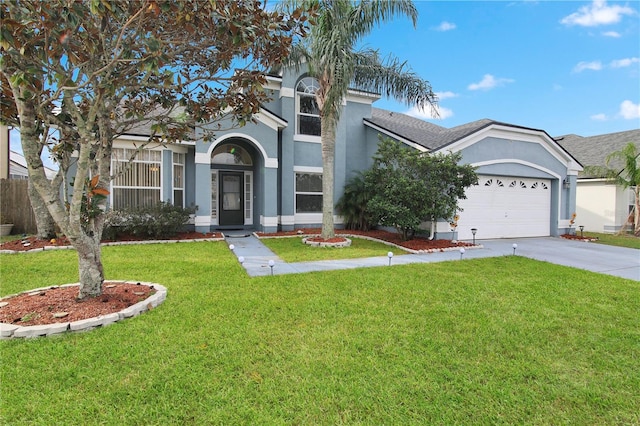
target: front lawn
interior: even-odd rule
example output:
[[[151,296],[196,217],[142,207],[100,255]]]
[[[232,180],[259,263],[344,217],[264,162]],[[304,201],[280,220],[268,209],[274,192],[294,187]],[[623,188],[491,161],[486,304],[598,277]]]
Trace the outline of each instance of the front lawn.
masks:
[[[631,234],[621,235],[600,233],[590,232],[586,232],[585,236],[591,237],[598,238],[597,243],[608,245],[624,247],[631,248],[640,249],[640,237],[637,237]]]
[[[360,238],[350,237],[352,244],[348,247],[341,248],[329,247],[316,247],[304,244],[301,237],[285,237],[283,238],[262,238],[260,241],[280,257],[280,258],[289,263],[313,261],[343,259],[352,259],[381,256],[386,256],[390,250],[395,255],[408,254],[405,250],[379,242]]]
[[[223,242],[195,243],[105,247],[103,253],[107,278],[159,282],[169,289],[167,301],[149,313],[97,330],[52,338],[0,341],[0,418],[3,424],[114,424],[314,424],[638,424],[640,420],[640,322],[640,283],[513,256],[437,263],[249,278]],[[43,286],[77,281],[76,253],[70,250],[0,256],[0,290],[2,295]]]

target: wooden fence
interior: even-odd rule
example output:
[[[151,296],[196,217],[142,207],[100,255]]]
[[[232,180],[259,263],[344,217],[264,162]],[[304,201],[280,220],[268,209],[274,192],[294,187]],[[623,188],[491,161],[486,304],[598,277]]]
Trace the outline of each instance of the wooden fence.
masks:
[[[37,226],[35,216],[31,207],[28,192],[28,181],[25,179],[2,179],[0,182],[0,213],[2,221],[15,224],[11,234],[35,234],[37,231]]]

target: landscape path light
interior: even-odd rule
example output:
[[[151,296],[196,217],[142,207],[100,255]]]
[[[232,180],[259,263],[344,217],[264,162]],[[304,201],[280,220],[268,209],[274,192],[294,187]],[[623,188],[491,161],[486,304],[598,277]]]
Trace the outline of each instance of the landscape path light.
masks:
[[[471,228],[471,230],[473,237],[473,245],[475,245],[475,241],[477,230],[477,228]]]
[[[230,250],[233,251],[234,251],[235,247],[234,244],[230,244],[229,247]]]
[[[273,269],[275,265],[275,261],[272,259],[268,261],[268,264],[271,269],[271,275],[273,275]]]
[[[389,266],[391,266],[391,261],[393,257],[393,252],[389,251],[387,254],[388,258]]]
[[[517,243],[515,243],[512,245],[513,251],[513,255],[517,254],[516,253],[516,250],[518,246]]]
[[[239,256],[238,259],[239,262],[242,266],[245,261],[245,258],[243,256]]]
[[[580,229],[581,235],[580,235],[582,239],[583,237],[583,235],[584,225],[580,225],[579,227]]]
[[[462,261],[463,256],[465,253],[465,248],[463,247],[459,249],[460,253],[460,258]]]

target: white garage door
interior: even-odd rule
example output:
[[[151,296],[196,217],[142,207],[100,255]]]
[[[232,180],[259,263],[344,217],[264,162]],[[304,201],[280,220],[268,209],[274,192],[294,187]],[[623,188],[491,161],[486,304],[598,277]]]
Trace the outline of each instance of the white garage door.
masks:
[[[479,184],[466,190],[467,199],[460,201],[460,205],[464,210],[459,213],[458,230],[458,238],[462,240],[472,239],[471,228],[477,228],[476,239],[510,238],[521,237],[550,236],[551,186],[549,179],[535,179],[501,176],[491,176],[479,175]]]

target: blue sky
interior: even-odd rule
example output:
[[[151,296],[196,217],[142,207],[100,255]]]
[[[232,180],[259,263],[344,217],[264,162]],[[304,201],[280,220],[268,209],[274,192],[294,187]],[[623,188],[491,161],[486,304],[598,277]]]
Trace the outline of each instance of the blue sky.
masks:
[[[553,137],[571,133],[588,136],[640,128],[640,1],[415,1],[419,14],[417,28],[413,28],[409,20],[397,18],[374,31],[366,40],[366,45],[408,62],[413,71],[430,82],[439,99],[440,118],[436,119],[392,100],[380,99],[374,105],[380,108],[407,113],[448,128],[484,118],[544,130]]]
[[[414,72],[430,82],[440,99],[439,106],[440,116],[436,119],[392,100],[380,99],[374,105],[380,108],[407,113],[448,128],[484,118],[544,130],[553,137],[572,133],[589,136],[640,128],[640,0],[626,1],[436,1],[416,0],[415,4],[419,10],[418,24],[415,30],[409,20],[397,18],[375,30],[365,41],[366,45],[408,62]],[[22,153],[17,132],[12,131],[11,149]]]

